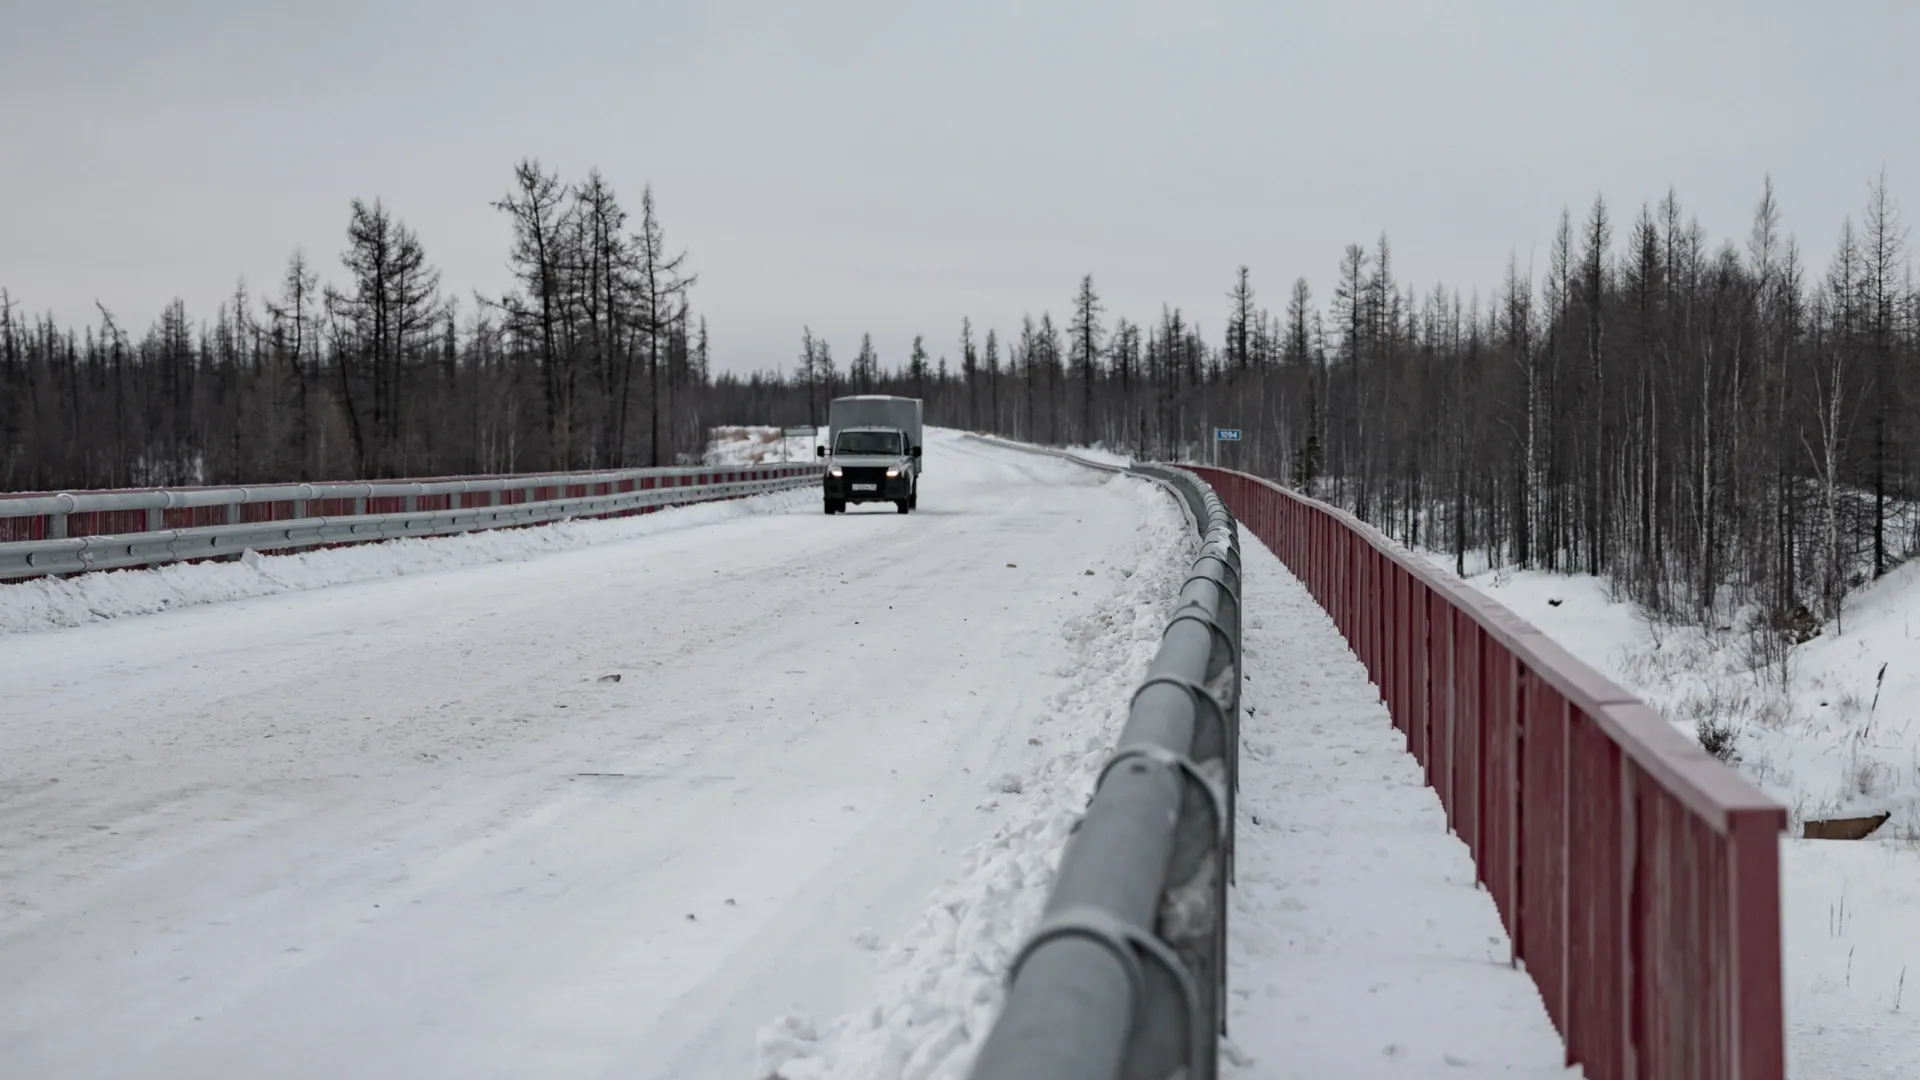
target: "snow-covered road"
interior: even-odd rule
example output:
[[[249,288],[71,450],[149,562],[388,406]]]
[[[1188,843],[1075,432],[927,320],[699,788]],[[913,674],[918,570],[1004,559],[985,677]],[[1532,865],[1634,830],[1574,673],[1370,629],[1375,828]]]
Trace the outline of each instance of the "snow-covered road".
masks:
[[[785,1014],[857,1015],[876,1006],[883,947],[923,936],[943,882],[994,851],[1027,846],[992,882],[940,899],[939,920],[977,915],[979,946],[995,953],[1018,941],[980,889],[1037,911],[1045,873],[1159,631],[1186,558],[1174,505],[1151,485],[944,436],[932,438],[920,512],[822,515],[815,494],[776,496],[778,510],[529,558],[0,637],[0,1073],[43,1080],[90,1077],[751,1077],[759,1029]],[[988,961],[952,994],[973,1008],[999,977]]]

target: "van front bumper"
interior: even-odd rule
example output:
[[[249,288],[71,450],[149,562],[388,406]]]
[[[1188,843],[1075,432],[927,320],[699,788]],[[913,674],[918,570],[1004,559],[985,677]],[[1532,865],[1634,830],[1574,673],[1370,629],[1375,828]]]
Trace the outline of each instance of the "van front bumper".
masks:
[[[892,502],[908,499],[912,493],[912,478],[904,474],[894,477],[885,477],[885,470],[860,470],[848,469],[843,476],[826,475],[823,479],[824,499],[849,503],[872,502]]]

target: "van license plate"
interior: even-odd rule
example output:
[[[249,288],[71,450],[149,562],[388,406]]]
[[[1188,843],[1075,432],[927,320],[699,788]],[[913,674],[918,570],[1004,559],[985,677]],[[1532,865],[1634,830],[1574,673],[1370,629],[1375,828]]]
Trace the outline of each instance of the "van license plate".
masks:
[[[852,490],[857,491],[874,491],[878,489],[876,484],[856,484],[851,485]]]

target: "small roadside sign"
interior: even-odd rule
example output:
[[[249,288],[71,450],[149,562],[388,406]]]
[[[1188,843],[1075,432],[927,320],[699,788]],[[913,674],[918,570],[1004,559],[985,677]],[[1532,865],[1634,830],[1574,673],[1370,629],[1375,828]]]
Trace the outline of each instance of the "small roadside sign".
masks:
[[[1216,441],[1240,441],[1242,438],[1241,430],[1236,428],[1216,428]]]
[[[819,429],[814,425],[782,426],[780,445],[781,458],[783,462],[790,460],[789,455],[792,449],[791,441],[798,438],[818,439]]]

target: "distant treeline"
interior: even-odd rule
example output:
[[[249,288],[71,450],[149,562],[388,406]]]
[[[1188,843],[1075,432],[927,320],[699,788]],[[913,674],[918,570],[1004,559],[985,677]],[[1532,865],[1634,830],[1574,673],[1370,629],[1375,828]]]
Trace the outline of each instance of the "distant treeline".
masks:
[[[493,205],[513,222],[515,292],[462,305],[445,292],[420,238],[381,202],[352,202],[341,261],[345,281],[330,284],[306,254],[294,253],[271,296],[255,299],[242,285],[207,324],[175,301],[143,335],[135,338],[102,306],[97,324],[75,328],[25,316],[14,295],[0,290],[0,490],[373,478],[663,464],[704,447],[704,423],[755,411],[755,386],[709,374],[705,321],[691,309],[684,253],[670,251],[649,189],[632,217],[597,171],[570,185],[528,160],[516,167],[506,195]]]
[[[1603,199],[1560,222],[1540,281],[1511,264],[1501,288],[1485,296],[1399,282],[1387,239],[1346,249],[1325,304],[1298,278],[1277,315],[1262,302],[1245,266],[1227,282],[1224,320],[1210,335],[1193,315],[1165,306],[1154,319],[1109,318],[1089,275],[1063,311],[984,331],[963,320],[950,349],[931,351],[920,337],[902,362],[884,363],[864,337],[843,367],[829,343],[805,331],[792,374],[714,375],[683,255],[668,248],[649,192],[633,222],[597,172],[571,186],[524,161],[497,207],[514,221],[518,290],[459,309],[444,295],[417,237],[380,204],[352,204],[341,287],[295,254],[273,299],[257,304],[241,290],[204,326],[177,304],[135,341],[102,309],[99,325],[76,329],[28,319],[0,293],[0,486],[9,489],[437,474],[666,463],[699,451],[711,424],[817,422],[834,393],[898,391],[927,399],[930,421],[1054,444],[1098,442],[1154,458],[1207,455],[1212,426],[1244,429],[1221,459],[1334,501],[1414,545],[1509,566],[1598,572],[1659,614],[1717,623],[1746,608],[1784,635],[1837,614],[1844,593],[1912,553],[1920,427],[1920,308],[1898,212],[1882,180],[1822,271],[1805,266],[1768,184],[1743,242],[1714,245],[1671,192],[1620,225]]]
[[[923,394],[935,420],[1053,444],[1102,442],[1150,457],[1208,457],[1212,426],[1243,428],[1244,441],[1222,447],[1222,462],[1264,474],[1347,508],[1409,544],[1453,554],[1486,553],[1495,565],[1600,573],[1658,615],[1720,625],[1745,610],[1752,628],[1789,638],[1838,613],[1844,594],[1915,552],[1920,433],[1920,303],[1897,210],[1883,181],[1872,185],[1861,217],[1842,224],[1833,260],[1822,272],[1805,266],[1768,182],[1743,243],[1713,244],[1671,191],[1620,227],[1602,198],[1579,221],[1563,213],[1541,281],[1511,263],[1502,287],[1485,297],[1439,286],[1423,291],[1395,279],[1389,240],[1347,247],[1325,307],[1300,277],[1277,315],[1261,303],[1245,266],[1229,281],[1224,322],[1211,338],[1191,315],[1165,307],[1153,321],[1106,320],[1091,277],[1082,280],[1061,321],[1046,313],[1004,335],[962,324],[952,370],[917,341],[903,373],[882,372],[866,342],[842,375],[824,343],[805,335],[799,374],[820,399],[842,387]]]

